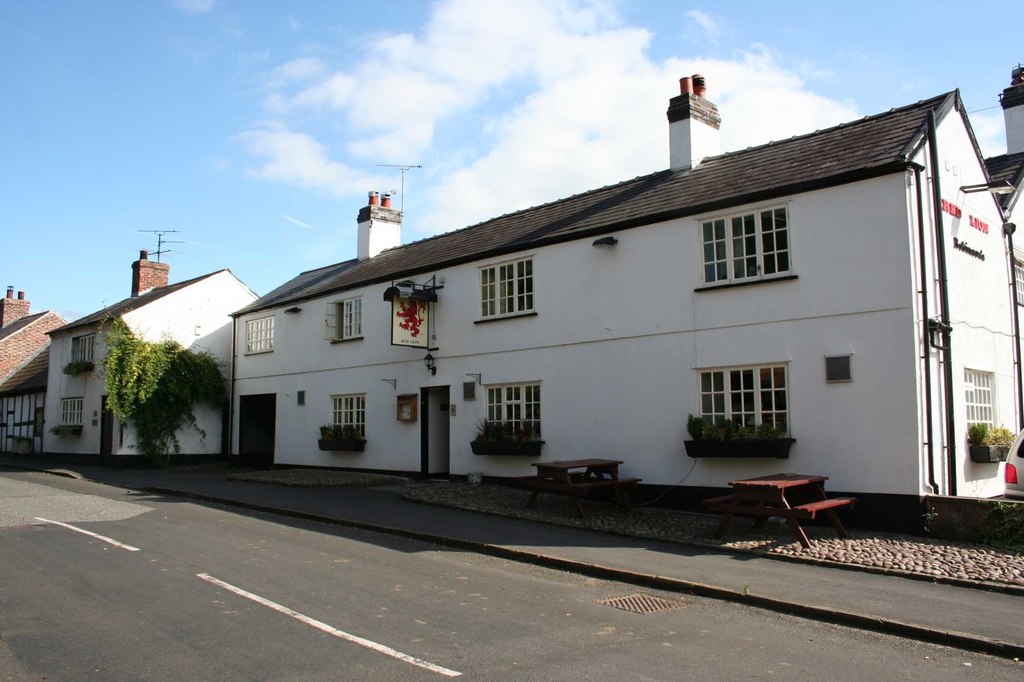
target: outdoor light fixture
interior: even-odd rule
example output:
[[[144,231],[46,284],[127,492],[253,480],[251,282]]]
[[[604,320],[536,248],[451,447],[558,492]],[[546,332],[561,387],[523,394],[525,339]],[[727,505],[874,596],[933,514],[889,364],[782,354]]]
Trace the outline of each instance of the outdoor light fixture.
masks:
[[[618,242],[617,238],[613,236],[607,236],[595,240],[592,245],[596,248],[606,248],[615,246]]]
[[[284,310],[283,312],[287,314],[295,314],[301,311],[300,307],[294,306],[296,307],[291,307]]]
[[[430,371],[431,375],[436,375],[437,367],[436,369],[435,359],[429,351],[423,360],[423,361],[428,371]]]
[[[989,183],[961,186],[960,191],[966,193],[987,192],[998,195],[1014,193],[1015,187],[1008,181],[994,181]]]
[[[1011,236],[1015,233],[1016,228],[1016,224],[1011,222],[1005,222],[1002,227],[1004,234]]]

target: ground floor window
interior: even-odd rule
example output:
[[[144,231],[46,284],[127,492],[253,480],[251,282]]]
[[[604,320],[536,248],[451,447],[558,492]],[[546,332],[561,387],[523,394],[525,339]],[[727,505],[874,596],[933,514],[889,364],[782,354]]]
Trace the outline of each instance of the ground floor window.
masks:
[[[731,420],[752,429],[764,423],[788,432],[788,383],[786,367],[782,365],[727,368],[700,371],[699,376],[701,416],[710,423],[720,423],[726,420]]]
[[[513,422],[517,427],[523,426],[527,427],[532,438],[538,438],[541,434],[541,395],[539,382],[530,384],[517,384],[497,386],[488,386],[487,391],[487,420],[494,422]]]
[[[992,426],[994,425],[993,390],[993,373],[969,369],[965,369],[965,384],[967,419],[968,424],[982,423]]]
[[[67,398],[62,400],[61,404],[62,408],[61,425],[82,425],[83,409],[83,398]]]
[[[351,395],[340,395],[332,396],[332,424],[338,426],[351,427],[357,431],[360,437],[365,438],[365,423],[366,403],[365,394],[355,394]]]

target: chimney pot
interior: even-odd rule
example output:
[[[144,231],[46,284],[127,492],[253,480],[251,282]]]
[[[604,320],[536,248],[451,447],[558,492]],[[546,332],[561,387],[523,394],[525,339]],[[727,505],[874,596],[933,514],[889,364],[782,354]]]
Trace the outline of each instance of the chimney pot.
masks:
[[[385,193],[382,198],[382,202],[381,204],[383,208],[391,208],[391,193]]]
[[[691,77],[684,77],[680,79],[680,95],[693,94],[693,85]]]
[[[369,202],[368,205],[373,206],[378,205],[379,201],[379,193],[376,191],[372,191],[368,193]]]
[[[14,290],[13,286],[8,286],[6,290],[6,298],[11,299],[13,299],[14,295]]]
[[[693,93],[699,97],[704,97],[706,90],[706,80],[701,74],[695,74],[692,76],[693,88]]]
[[[23,291],[18,291],[17,299],[20,300],[24,300],[25,298],[25,292]]]
[[[146,250],[140,250],[140,253],[139,260],[148,260],[148,251]]]

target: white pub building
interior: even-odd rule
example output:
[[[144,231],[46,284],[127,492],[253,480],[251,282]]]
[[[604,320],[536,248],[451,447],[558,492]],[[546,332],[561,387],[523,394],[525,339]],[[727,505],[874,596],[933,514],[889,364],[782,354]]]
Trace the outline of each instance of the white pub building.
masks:
[[[661,502],[691,508],[735,479],[788,471],[829,476],[828,491],[858,496],[853,521],[888,527],[919,527],[926,494],[986,497],[1002,494],[1004,463],[972,462],[966,442],[967,424],[980,421],[1017,431],[1022,425],[1019,351],[1011,219],[1024,167],[1024,79],[1018,69],[1003,96],[1009,153],[985,164],[957,91],[811,134],[722,155],[718,146],[720,118],[700,76],[684,79],[668,107],[670,168],[403,246],[400,240],[401,214],[375,193],[358,214],[358,258],[301,274],[236,313],[233,396],[233,452],[246,459],[293,465],[460,477],[476,471],[494,480],[531,474],[534,460],[594,457],[620,459],[622,475],[643,478],[639,497],[666,493]],[[690,415],[784,432],[783,449],[752,441],[728,452],[687,448]],[[471,445],[484,419],[525,428],[532,441],[502,451]],[[320,427],[336,425],[366,439],[356,446],[322,444]]]

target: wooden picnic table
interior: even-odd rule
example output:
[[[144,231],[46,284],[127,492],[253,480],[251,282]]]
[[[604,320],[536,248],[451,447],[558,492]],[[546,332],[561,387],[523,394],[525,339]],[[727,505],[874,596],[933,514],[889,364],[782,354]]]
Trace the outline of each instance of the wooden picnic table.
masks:
[[[826,476],[785,473],[731,481],[732,494],[703,500],[703,504],[710,510],[721,512],[725,514],[714,534],[714,538],[721,538],[736,515],[751,516],[758,519],[757,526],[763,525],[769,516],[784,517],[804,549],[810,547],[809,542],[800,520],[814,520],[819,512],[824,512],[840,538],[846,538],[847,534],[836,513],[837,508],[852,507],[857,499],[851,497],[827,498],[824,491]]]
[[[589,459],[567,460],[531,463],[536,469],[536,475],[518,478],[521,484],[533,490],[527,506],[532,508],[540,492],[547,492],[569,495],[575,504],[578,517],[584,517],[585,513],[579,499],[591,490],[602,488],[612,488],[619,503],[624,509],[629,510],[628,492],[642,479],[636,478],[619,478],[618,473],[618,466],[624,462],[620,460],[598,459]]]

